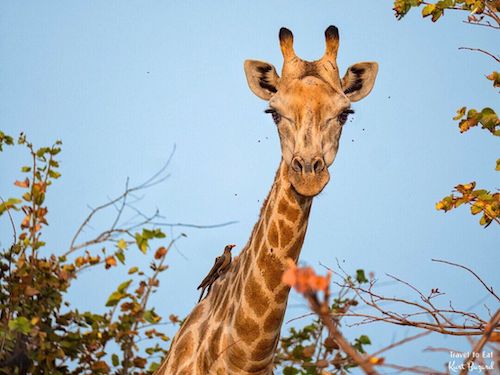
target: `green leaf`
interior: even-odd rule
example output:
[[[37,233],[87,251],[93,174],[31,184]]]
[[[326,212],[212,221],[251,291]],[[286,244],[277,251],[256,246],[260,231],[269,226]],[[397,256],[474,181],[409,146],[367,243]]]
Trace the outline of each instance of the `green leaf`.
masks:
[[[288,366],[283,369],[283,374],[286,375],[294,375],[299,374],[299,370],[296,369],[296,368],[289,366]]]
[[[497,159],[496,163],[496,167],[495,169],[496,171],[500,171],[500,159]]]
[[[7,210],[12,209],[18,211],[19,209],[16,205],[22,202],[22,200],[14,198],[10,198],[6,201],[0,201],[0,215],[1,215]]]
[[[130,285],[132,283],[132,279],[129,280],[122,283],[118,286],[117,291],[120,293],[124,293]]]
[[[58,179],[61,175],[60,173],[55,171],[56,170],[50,169],[48,173],[49,177],[56,179]]]
[[[134,266],[135,267],[131,267],[128,272],[128,274],[132,274],[136,273],[139,269],[138,267]]]
[[[8,325],[9,329],[15,331],[19,332],[23,334],[28,334],[31,330],[31,325],[29,320],[25,317],[21,316],[13,320],[9,320]]]
[[[371,341],[368,336],[364,335],[361,335],[358,339],[359,342],[363,345],[370,345],[371,343]]]
[[[115,255],[122,264],[125,264],[125,256],[123,251],[122,250],[118,250],[115,254]]]
[[[160,363],[154,362],[153,361],[150,365],[150,366],[148,371],[153,373],[160,367]]]
[[[112,354],[111,358],[113,366],[118,366],[119,364],[119,359],[118,355],[114,354]]]
[[[146,254],[148,246],[148,239],[146,238],[142,235],[138,233],[136,233],[135,237],[136,243],[141,252],[142,252],[145,254]]]
[[[125,296],[124,294],[117,291],[116,291],[112,293],[108,299],[105,306],[108,307],[116,306],[120,301],[120,300],[124,298]]]
[[[7,135],[1,131],[0,132],[0,152],[3,151],[3,144],[9,145],[13,145],[14,143],[13,139],[11,136]]]
[[[156,323],[160,321],[161,320],[160,316],[158,316],[154,310],[155,309],[153,309],[145,311],[143,316],[146,321],[150,323]]]
[[[363,283],[367,283],[368,281],[368,280],[365,275],[365,273],[363,269],[359,269],[357,270],[356,271],[356,281],[361,284]]]

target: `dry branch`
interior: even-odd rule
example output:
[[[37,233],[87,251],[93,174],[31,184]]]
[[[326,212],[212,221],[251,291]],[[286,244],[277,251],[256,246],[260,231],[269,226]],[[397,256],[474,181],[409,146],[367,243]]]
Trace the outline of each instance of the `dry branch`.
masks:
[[[461,370],[460,375],[466,375],[468,372],[470,366],[474,363],[477,358],[476,354],[480,354],[483,348],[490,338],[495,329],[499,326],[500,318],[500,308],[492,318],[488,324],[487,324],[483,335],[473,348],[472,352],[470,352],[468,357],[464,361],[463,369]]]

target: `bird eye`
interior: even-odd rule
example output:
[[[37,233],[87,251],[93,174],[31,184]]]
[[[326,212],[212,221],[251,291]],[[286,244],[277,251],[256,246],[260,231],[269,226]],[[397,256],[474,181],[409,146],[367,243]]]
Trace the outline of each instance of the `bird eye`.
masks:
[[[270,108],[263,111],[266,113],[270,113],[275,124],[278,124],[281,120],[281,115],[274,109]]]
[[[337,117],[340,124],[343,125],[347,122],[349,115],[354,113],[354,110],[348,109],[339,114],[338,117]]]

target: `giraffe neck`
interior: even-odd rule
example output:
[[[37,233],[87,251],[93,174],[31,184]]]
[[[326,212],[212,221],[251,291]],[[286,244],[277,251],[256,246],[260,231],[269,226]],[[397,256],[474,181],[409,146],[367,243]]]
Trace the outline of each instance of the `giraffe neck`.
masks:
[[[215,282],[207,298],[195,307],[174,338],[169,354],[161,367],[156,374],[194,374],[198,375],[215,374],[272,374],[274,354],[279,338],[290,288],[281,282],[287,258],[298,259],[305,236],[312,199],[297,195],[287,178],[288,168],[282,160],[271,190],[262,207],[259,219],[246,246],[234,260],[228,272]]]
[[[297,261],[304,241],[312,200],[297,194],[287,179],[288,166],[282,161],[278,170],[271,190],[262,208],[259,219],[254,228],[249,241],[235,262],[228,278],[229,286],[220,286],[228,288],[227,292],[233,289],[231,303],[235,310],[229,307],[231,314],[227,314],[231,328],[231,338],[226,344],[235,344],[227,350],[225,357],[225,365],[229,368],[257,373],[271,368],[275,349],[279,338],[290,288],[281,282],[287,257]],[[220,309],[228,309],[228,306],[221,303]]]

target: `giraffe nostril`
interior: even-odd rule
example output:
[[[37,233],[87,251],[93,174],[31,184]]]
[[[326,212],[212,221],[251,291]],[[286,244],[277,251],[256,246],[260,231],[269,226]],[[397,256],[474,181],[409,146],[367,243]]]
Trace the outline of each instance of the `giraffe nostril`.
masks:
[[[322,158],[317,157],[317,158],[314,159],[313,164],[313,169],[314,173],[320,173],[325,168],[325,164]]]
[[[303,160],[298,157],[294,157],[292,160],[291,164],[293,171],[301,173],[303,170]]]

